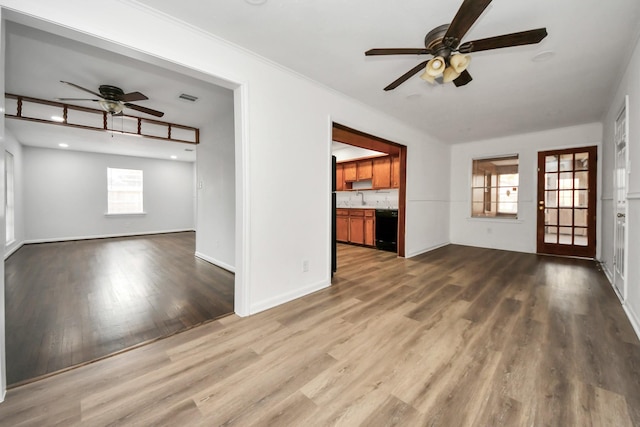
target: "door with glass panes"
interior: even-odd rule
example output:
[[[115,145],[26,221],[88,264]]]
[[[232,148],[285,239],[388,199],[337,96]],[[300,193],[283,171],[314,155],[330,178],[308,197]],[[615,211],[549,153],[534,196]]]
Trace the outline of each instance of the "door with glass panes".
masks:
[[[597,146],[581,148],[538,152],[537,253],[595,258],[596,251],[596,172]]]

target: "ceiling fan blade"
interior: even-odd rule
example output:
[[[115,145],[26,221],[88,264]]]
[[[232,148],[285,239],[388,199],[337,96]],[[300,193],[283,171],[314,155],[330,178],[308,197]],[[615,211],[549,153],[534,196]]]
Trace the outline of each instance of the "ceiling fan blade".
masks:
[[[365,56],[384,55],[402,55],[414,54],[418,55],[429,54],[433,53],[429,49],[423,48],[381,48],[377,49],[371,49],[365,52]]]
[[[124,102],[139,101],[146,100],[149,98],[143,94],[139,92],[133,92],[122,95],[119,100]]]
[[[459,47],[459,51],[462,53],[467,53],[501,48],[540,43],[547,35],[546,27],[532,30],[502,35],[468,42],[466,42]]]
[[[159,111],[129,103],[124,103],[125,106],[134,110],[135,110],[148,114],[158,117],[163,117],[164,113]]]
[[[463,86],[467,84],[473,80],[470,74],[467,70],[464,70],[460,75],[460,76],[456,78],[453,82],[457,88],[458,87]]]
[[[383,89],[386,91],[392,90],[396,88],[407,80],[421,70],[425,68],[428,61],[424,61],[419,64],[401,76],[393,82]]]
[[[461,40],[482,13],[491,2],[491,0],[464,0],[448,28],[443,39],[445,45],[454,49],[458,46]]]
[[[99,102],[100,100],[101,99],[96,99],[78,98],[55,98],[56,100],[61,101],[88,101]]]
[[[102,99],[102,95],[100,94],[72,83],[64,81],[61,81],[61,83],[74,87],[81,90],[89,93]]]

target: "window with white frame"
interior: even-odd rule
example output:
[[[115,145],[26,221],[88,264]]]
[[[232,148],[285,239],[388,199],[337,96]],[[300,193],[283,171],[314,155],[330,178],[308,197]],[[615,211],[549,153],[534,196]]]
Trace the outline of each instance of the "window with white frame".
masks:
[[[15,206],[14,183],[14,156],[9,152],[5,150],[5,207],[6,229],[6,244],[12,243],[15,239]]]
[[[143,208],[143,170],[127,169],[107,168],[108,196],[108,214],[139,214],[144,213]]]
[[[518,208],[518,189],[519,185],[518,156],[513,156],[479,159],[474,159],[472,168],[472,217],[490,217],[517,218]]]

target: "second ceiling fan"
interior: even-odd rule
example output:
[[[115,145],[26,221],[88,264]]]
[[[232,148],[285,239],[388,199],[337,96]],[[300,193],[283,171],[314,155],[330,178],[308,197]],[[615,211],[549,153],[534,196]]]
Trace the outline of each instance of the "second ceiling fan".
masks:
[[[122,115],[122,110],[126,107],[144,113],[158,117],[162,117],[164,114],[163,112],[131,103],[131,101],[142,101],[149,98],[140,92],[125,93],[121,88],[109,85],[99,85],[99,93],[85,88],[73,83],[62,81],[60,82],[93,95],[96,98],[57,98],[58,101],[90,101],[99,103],[102,109],[113,115]]]
[[[432,59],[424,61],[417,65],[383,89],[386,91],[393,90],[424,68],[421,78],[431,83],[436,81],[453,82],[457,88],[467,84],[473,79],[467,70],[470,58],[467,54],[472,52],[539,43],[547,36],[546,28],[542,28],[503,35],[471,41],[460,44],[462,39],[492,0],[464,0],[451,23],[436,27],[427,34],[424,41],[425,48],[385,48],[371,49],[365,52],[365,56],[386,55],[433,55]]]

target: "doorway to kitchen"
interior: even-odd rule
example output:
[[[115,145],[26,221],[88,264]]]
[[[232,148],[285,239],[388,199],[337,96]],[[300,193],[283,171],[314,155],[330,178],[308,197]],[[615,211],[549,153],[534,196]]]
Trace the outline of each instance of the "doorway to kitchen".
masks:
[[[406,176],[407,147],[333,122],[332,135],[333,143],[353,148],[348,155],[341,155],[333,171],[334,187],[334,201],[331,215],[333,220],[332,246],[333,270],[349,260],[337,260],[338,254],[337,245],[349,244],[395,252],[400,258],[405,256]]]
[[[594,258],[596,253],[596,174],[597,146],[538,152],[538,205],[537,228],[537,253]]]

